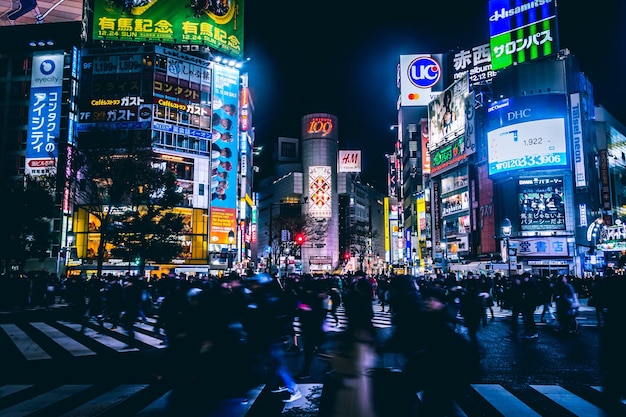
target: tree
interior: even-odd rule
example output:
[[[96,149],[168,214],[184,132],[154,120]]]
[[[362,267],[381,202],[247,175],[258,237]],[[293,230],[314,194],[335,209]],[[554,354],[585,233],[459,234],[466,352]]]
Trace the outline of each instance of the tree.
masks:
[[[101,274],[106,252],[107,244],[112,246],[111,255],[122,258],[125,262],[137,262],[139,273],[143,275],[147,261],[169,262],[182,252],[182,245],[176,236],[183,231],[183,216],[174,212],[174,208],[181,205],[183,197],[177,190],[175,175],[157,162],[148,137],[142,136],[142,132],[98,131],[86,136],[79,144],[78,151],[72,157],[72,166],[78,180],[73,188],[77,204],[99,220],[100,239],[96,256],[97,262],[97,274]],[[118,147],[110,147],[114,142]]]
[[[279,211],[271,210],[272,215],[270,231],[271,235],[269,239],[271,250],[271,261],[272,265],[279,265],[280,258],[286,255],[287,249],[296,257],[301,257],[301,252],[302,244],[312,244],[323,241],[326,237],[329,225],[327,219],[314,218],[308,214],[301,214],[301,203],[273,203],[273,205],[279,207]],[[299,244],[295,240],[297,235],[303,240]],[[286,240],[284,239],[283,230],[289,236]]]
[[[54,179],[52,176],[33,177],[26,175],[23,181],[4,181],[0,186],[0,191],[5,199],[3,203],[4,223],[0,231],[0,238],[3,243],[2,260],[5,269],[9,264],[14,263],[22,270],[28,258],[44,258],[49,256],[50,246],[54,237],[51,231],[51,222],[57,210],[54,203],[54,198],[50,191],[52,187],[50,185]]]

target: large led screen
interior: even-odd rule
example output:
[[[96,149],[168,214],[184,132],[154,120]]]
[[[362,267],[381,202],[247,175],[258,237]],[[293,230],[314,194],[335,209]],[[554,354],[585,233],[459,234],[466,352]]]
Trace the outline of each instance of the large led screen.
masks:
[[[563,192],[563,178],[547,177],[549,178],[542,178],[522,179],[518,180],[518,196],[520,215],[520,230],[525,231],[560,230],[565,230],[565,198]]]
[[[0,0],[0,9],[2,12],[0,19],[1,25],[14,25],[39,24],[63,22],[74,21],[82,21],[84,0],[51,0],[47,1],[21,0]]]
[[[490,45],[492,70],[499,70],[514,64],[529,61],[556,53],[557,46],[556,11],[556,0],[489,0],[489,7]]]
[[[239,59],[243,57],[243,0],[198,1],[156,0],[129,1],[123,0],[95,0],[94,9],[93,39],[132,42],[160,42],[178,44],[204,45]]]
[[[565,119],[567,112],[566,96],[561,94],[546,94],[542,95],[509,98],[495,102],[487,109],[488,164],[490,176],[525,169],[551,168],[568,165],[565,126]]]

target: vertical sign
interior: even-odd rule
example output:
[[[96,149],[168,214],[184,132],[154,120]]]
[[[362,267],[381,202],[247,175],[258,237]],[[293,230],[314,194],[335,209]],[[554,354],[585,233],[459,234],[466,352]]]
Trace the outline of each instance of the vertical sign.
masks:
[[[309,214],[314,218],[330,218],[332,215],[331,206],[332,200],[332,189],[331,166],[309,166]]]
[[[575,180],[575,186],[578,188],[582,188],[586,187],[586,176],[584,155],[583,142],[582,127],[581,106],[579,93],[575,93],[570,95],[570,109],[571,115],[574,156]]]
[[[221,65],[215,65],[213,85],[214,89],[213,98],[213,113],[212,118],[213,132],[219,132],[219,138],[212,143],[211,168],[211,205],[210,244],[228,244],[228,233],[237,229],[236,217],[237,199],[237,178],[239,133],[238,129],[239,99],[239,70]]]
[[[46,170],[55,167],[58,154],[58,147],[60,131],[64,52],[62,51],[50,51],[43,53],[37,53],[33,55],[27,141],[26,148],[26,164],[25,173],[29,175],[38,174],[44,174]]]

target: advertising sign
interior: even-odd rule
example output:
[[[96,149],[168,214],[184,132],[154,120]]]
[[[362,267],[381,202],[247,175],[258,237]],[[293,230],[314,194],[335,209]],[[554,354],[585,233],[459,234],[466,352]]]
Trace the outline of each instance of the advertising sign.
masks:
[[[88,103],[81,105],[81,110],[79,116],[79,123],[105,123],[128,122],[149,122],[152,118],[152,105],[146,102],[144,98],[140,96],[126,96],[126,97],[106,99],[104,98],[92,98]]]
[[[494,102],[487,110],[487,133],[489,176],[524,169],[552,168],[568,165],[565,129],[565,120],[567,112],[566,96],[561,94],[545,94],[541,95],[516,97]]]
[[[568,256],[567,238],[560,238],[552,237],[550,238],[540,238],[516,239],[518,244],[517,251],[517,255],[522,256]]]
[[[330,218],[332,214],[331,208],[332,198],[332,189],[331,166],[309,166],[309,197],[308,201],[309,207],[309,214],[314,218]]]
[[[431,166],[430,159],[429,144],[428,119],[420,119],[421,133],[421,141],[422,163],[422,173],[425,175],[430,174]]]
[[[520,218],[520,230],[525,231],[560,230],[565,230],[565,207],[563,191],[563,178],[534,178],[532,179],[518,179],[518,195]]]
[[[514,64],[521,63],[547,56],[557,52],[558,38],[556,27],[556,0],[489,0],[489,7],[490,47],[491,53],[492,69],[497,70],[505,68]]]
[[[244,13],[242,0],[199,1],[183,2],[176,0],[143,0],[138,2],[121,0],[94,0],[93,40],[102,40],[132,42],[148,42],[203,45],[239,59],[243,57],[243,38],[244,32],[243,19]]]
[[[458,213],[469,209],[469,191],[463,191],[463,192],[446,197],[442,199],[441,205],[442,213],[442,217]]]
[[[583,143],[582,124],[582,112],[579,93],[570,94],[570,112],[572,124],[573,151],[574,157],[575,179],[574,183],[576,187],[583,188],[587,186]]]
[[[302,138],[303,140],[315,138],[326,138],[336,140],[338,140],[338,124],[337,119],[334,115],[321,113],[305,115],[302,119]]]
[[[63,68],[64,55],[63,51],[47,51],[33,54],[27,142],[26,147],[26,163],[25,174],[43,174],[45,170],[52,168],[56,165],[55,161],[58,156],[58,145],[60,132],[62,96]]]
[[[213,131],[220,133],[219,138],[212,143],[211,161],[212,167],[211,179],[210,226],[210,244],[228,244],[228,232],[237,230],[236,216],[237,200],[237,171],[239,150],[238,146],[239,142],[238,137],[239,70],[221,65],[216,65],[213,72],[214,76],[213,83],[214,88]]]
[[[488,43],[483,45],[475,46],[469,50],[462,49],[450,55],[452,63],[448,66],[453,70],[453,80],[456,81],[467,75],[469,78],[470,85],[485,84],[489,82],[497,75],[497,71],[493,71],[491,63],[490,45]]]
[[[467,75],[454,83],[441,94],[428,104],[429,130],[429,145],[431,150],[446,143],[463,133],[466,123],[466,116],[465,112],[466,98],[469,94],[469,87]]]
[[[58,0],[36,1],[12,0],[0,0],[0,8],[3,12],[1,21],[5,24],[9,25],[13,24],[17,25],[53,23],[75,21],[82,21],[84,2],[83,0]]]
[[[431,174],[435,174],[457,164],[468,157],[465,146],[465,138],[462,136],[452,142],[434,150],[431,154]]]
[[[468,187],[469,182],[468,169],[460,169],[450,174],[442,175],[441,180],[441,190],[442,194],[446,194],[455,190]]]
[[[338,163],[338,172],[353,173],[361,173],[361,151],[339,150]]]
[[[443,60],[443,55],[439,54],[435,55],[427,54],[418,54],[414,55],[401,55],[398,67],[397,83],[401,96],[401,106],[427,106],[430,101],[438,96],[440,92],[444,90],[446,83],[444,75]]]

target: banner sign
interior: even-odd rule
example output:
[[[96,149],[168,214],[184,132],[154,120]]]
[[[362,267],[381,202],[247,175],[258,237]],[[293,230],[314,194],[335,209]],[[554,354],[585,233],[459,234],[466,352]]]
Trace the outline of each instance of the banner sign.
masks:
[[[93,40],[105,40],[143,43],[147,42],[200,45],[209,47],[238,59],[243,58],[244,15],[243,0],[198,1],[184,2],[177,0],[146,0],[140,1],[108,0],[95,0],[93,15]]]
[[[230,231],[236,231],[237,227],[236,219],[237,199],[237,173],[239,149],[238,113],[239,97],[239,70],[221,65],[215,65],[213,73],[214,77],[213,82],[214,89],[213,100],[213,131],[220,134],[218,139],[212,143],[211,164],[210,239],[210,244],[229,244],[228,235]]]
[[[31,174],[36,173],[43,174],[41,167],[52,168],[50,161],[58,159],[58,148],[61,119],[62,91],[64,55],[63,50],[33,53],[28,126],[28,133],[26,147],[26,163],[25,174]]]

